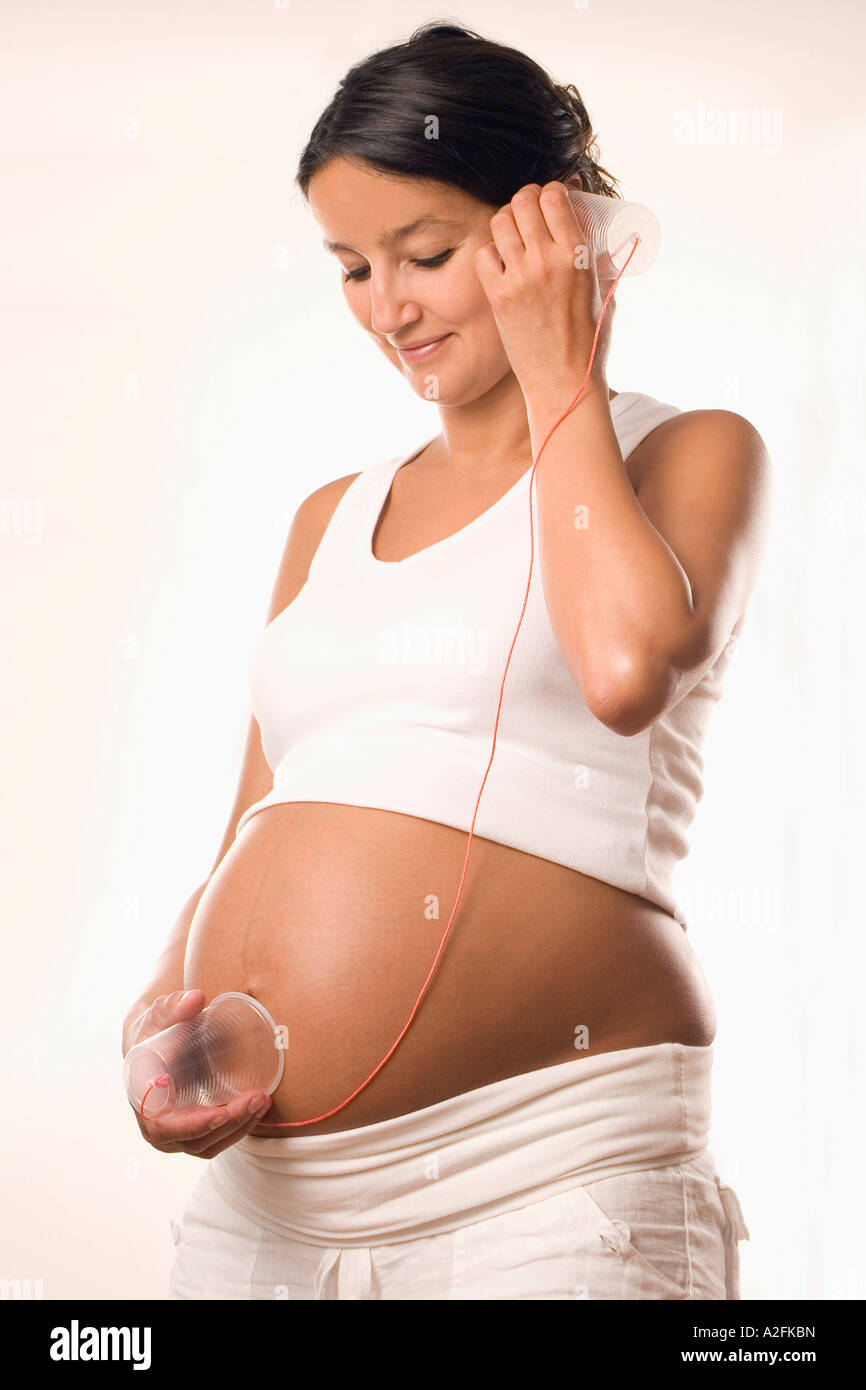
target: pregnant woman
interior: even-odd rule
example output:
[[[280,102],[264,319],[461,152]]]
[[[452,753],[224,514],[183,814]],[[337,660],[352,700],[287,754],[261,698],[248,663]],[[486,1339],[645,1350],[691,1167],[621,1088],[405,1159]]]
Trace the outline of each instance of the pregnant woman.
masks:
[[[151,1145],[211,1159],[174,1229],[171,1299],[738,1299],[743,1214],[708,1150],[715,1007],[670,888],[702,790],[700,745],[756,579],[768,520],[769,464],[761,437],[746,419],[724,410],[683,411],[639,391],[613,392],[605,379],[614,301],[608,302],[588,372],[604,297],[612,285],[574,251],[584,240],[564,185],[618,197],[595,156],[590,120],[575,88],[561,88],[530,58],[452,25],[430,25],[351,68],[313,129],[296,178],[339,270],[349,311],[414,392],[438,410],[438,433],[408,455],[344,474],[308,495],[294,516],[252,672],[253,716],[237,796],[213,870],[183,910],[149,987],[126,1016],[123,1049],[198,1010],[223,990],[259,999],[288,1036],[284,1076],[271,1100],[251,1092],[226,1106],[137,1119]]]

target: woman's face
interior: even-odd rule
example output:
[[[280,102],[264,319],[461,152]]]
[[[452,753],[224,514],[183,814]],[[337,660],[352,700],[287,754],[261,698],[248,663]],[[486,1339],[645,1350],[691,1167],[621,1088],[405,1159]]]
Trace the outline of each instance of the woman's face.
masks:
[[[326,247],[340,263],[343,292],[351,312],[421,398],[455,406],[474,401],[498,384],[511,370],[489,303],[474,268],[473,253],[491,239],[489,221],[496,210],[454,187],[406,176],[386,175],[334,157],[311,178],[308,194],[311,209],[324,234]],[[404,356],[399,349],[440,338],[444,340],[432,350]]]

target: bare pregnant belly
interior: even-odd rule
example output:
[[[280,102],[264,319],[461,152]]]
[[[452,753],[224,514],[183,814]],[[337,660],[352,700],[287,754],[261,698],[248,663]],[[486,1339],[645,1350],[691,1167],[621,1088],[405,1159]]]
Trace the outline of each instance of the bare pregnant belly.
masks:
[[[288,1034],[285,1071],[267,1118],[270,1122],[304,1120],[329,1112],[355,1090],[386,1054],[407,1020],[434,959],[453,907],[466,852],[468,834],[434,822],[390,812],[330,803],[296,802],[269,807],[253,816],[211,877],[190,926],[183,985],[204,989],[209,1000],[223,991],[239,990],[259,999]],[[707,1046],[715,1035],[715,1012],[705,978],[681,927],[669,914],[639,898],[568,868],[475,836],[460,903],[436,971],[409,1030],[379,1074],[350,1103],[326,1120],[295,1128],[256,1127],[253,1134],[271,1138],[355,1128],[417,1109],[503,1078],[599,1052],[669,1041]]]

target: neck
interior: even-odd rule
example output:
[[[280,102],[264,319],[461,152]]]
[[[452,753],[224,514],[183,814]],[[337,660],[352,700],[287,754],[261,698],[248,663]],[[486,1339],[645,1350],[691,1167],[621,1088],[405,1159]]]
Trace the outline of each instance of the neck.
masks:
[[[492,476],[501,475],[508,465],[524,471],[532,464],[531,438],[524,396],[513,373],[508,373],[497,385],[477,400],[463,406],[439,406],[442,434],[431,448],[431,452],[437,445],[438,462],[458,477],[479,477],[479,463],[483,460],[483,470]],[[609,389],[609,400],[619,393]],[[563,411],[570,402],[563,401]]]

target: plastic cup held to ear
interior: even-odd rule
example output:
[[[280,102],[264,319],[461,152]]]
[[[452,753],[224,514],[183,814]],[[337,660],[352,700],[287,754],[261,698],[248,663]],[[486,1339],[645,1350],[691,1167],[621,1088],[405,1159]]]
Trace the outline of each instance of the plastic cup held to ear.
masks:
[[[622,278],[644,273],[654,263],[660,244],[660,227],[657,219],[650,209],[640,204],[606,196],[588,193],[567,182],[567,190],[578,220],[595,256],[598,279],[610,281],[618,276],[635,244],[635,236],[641,239]]]

